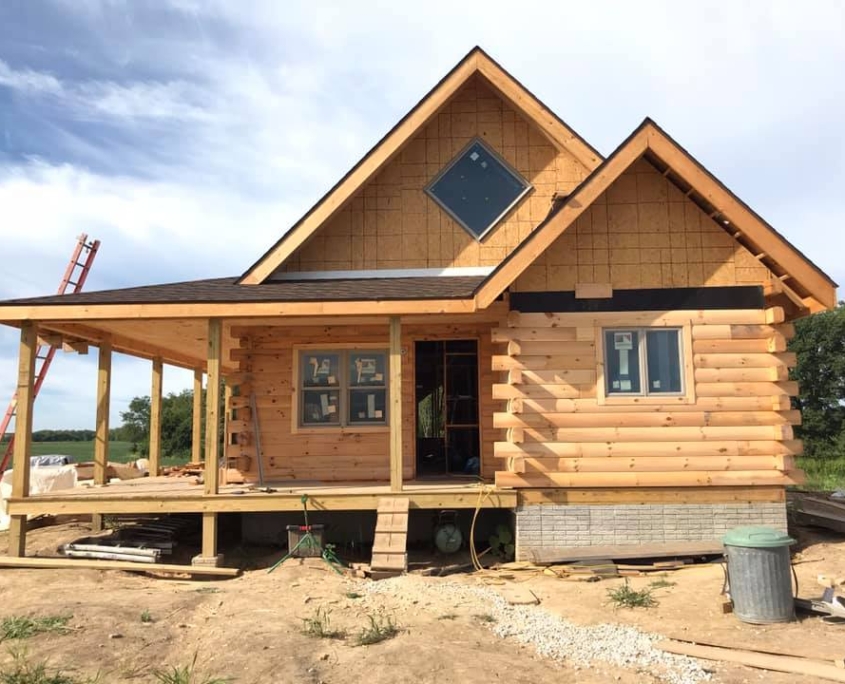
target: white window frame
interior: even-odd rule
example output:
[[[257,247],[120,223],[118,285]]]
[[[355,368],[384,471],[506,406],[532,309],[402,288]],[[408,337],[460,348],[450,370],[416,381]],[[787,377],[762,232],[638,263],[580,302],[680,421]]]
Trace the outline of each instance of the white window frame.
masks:
[[[634,325],[626,326],[623,321],[618,325],[595,328],[596,338],[597,376],[596,391],[597,403],[601,405],[616,404],[646,404],[650,405],[695,404],[695,390],[691,324],[674,325]],[[648,392],[648,374],[646,348],[646,332],[658,330],[677,330],[679,335],[679,359],[681,371],[681,392]],[[628,392],[614,392],[608,390],[607,363],[606,332],[627,332],[636,330],[640,338],[637,357],[640,368],[641,389],[640,393]]]

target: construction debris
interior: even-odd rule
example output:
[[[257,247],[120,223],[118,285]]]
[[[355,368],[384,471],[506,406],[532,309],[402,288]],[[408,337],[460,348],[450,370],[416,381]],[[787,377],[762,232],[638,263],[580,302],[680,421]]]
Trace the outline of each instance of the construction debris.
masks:
[[[845,534],[845,501],[836,493],[829,495],[812,492],[788,492],[788,500],[792,517],[798,523],[802,525],[821,527]]]
[[[11,568],[22,568],[77,569],[82,568],[100,570],[118,570],[134,572],[157,573],[172,573],[194,575],[208,575],[224,577],[235,577],[240,574],[240,570],[236,568],[204,567],[168,564],[148,564],[120,561],[92,560],[43,557],[16,557],[0,556],[0,567]]]

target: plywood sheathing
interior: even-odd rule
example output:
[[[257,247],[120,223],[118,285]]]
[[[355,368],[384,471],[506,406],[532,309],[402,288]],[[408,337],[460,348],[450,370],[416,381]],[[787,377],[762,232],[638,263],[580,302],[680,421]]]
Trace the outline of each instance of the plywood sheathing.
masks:
[[[425,128],[409,141],[401,153],[355,195],[348,205],[316,232],[303,247],[285,262],[283,271],[338,270],[496,266],[548,215],[554,194],[569,194],[590,172],[571,152],[558,150],[537,128],[497,94],[482,76],[475,75]],[[481,138],[530,182],[535,188],[505,220],[479,242],[447,215],[424,191],[425,186],[475,137]]]
[[[521,291],[574,290],[576,283],[609,283],[615,288],[695,287],[699,286],[763,284],[773,278],[772,273],[706,214],[648,161],[642,158],[625,172],[577,219],[576,223],[560,236],[517,280],[511,289]]]

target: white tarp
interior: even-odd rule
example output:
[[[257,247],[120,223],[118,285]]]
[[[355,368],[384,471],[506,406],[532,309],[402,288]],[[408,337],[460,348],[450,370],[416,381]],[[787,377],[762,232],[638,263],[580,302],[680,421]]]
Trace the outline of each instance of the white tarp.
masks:
[[[75,465],[64,465],[62,466],[49,466],[32,468],[30,472],[30,495],[35,495],[47,492],[71,488],[77,486],[77,473]],[[12,491],[12,469],[4,473],[0,482],[0,531],[9,529],[10,519],[7,512],[7,499],[11,497]]]

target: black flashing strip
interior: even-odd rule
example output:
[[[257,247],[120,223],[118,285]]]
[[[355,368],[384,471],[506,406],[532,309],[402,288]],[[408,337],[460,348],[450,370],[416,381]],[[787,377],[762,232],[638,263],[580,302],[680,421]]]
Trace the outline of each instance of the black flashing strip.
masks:
[[[762,309],[766,304],[761,286],[717,286],[719,287],[614,290],[611,299],[576,299],[574,291],[540,292],[511,292],[510,297],[510,309],[524,313],[540,313],[551,312],[570,313],[648,311],[742,309]]]

